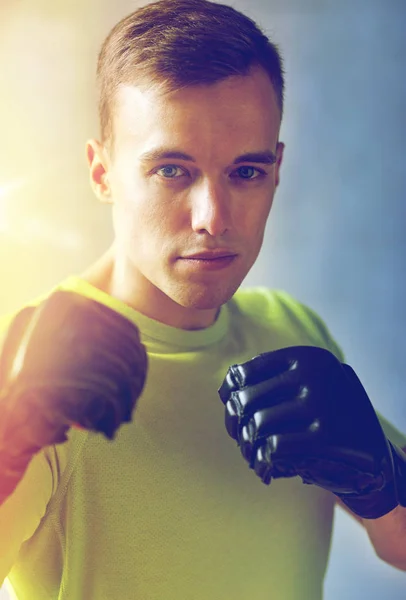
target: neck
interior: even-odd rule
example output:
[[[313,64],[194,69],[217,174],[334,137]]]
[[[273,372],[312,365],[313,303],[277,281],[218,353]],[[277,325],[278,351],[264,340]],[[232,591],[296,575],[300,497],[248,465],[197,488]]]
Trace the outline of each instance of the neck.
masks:
[[[111,296],[116,298],[147,317],[179,329],[194,330],[207,328],[214,323],[219,313],[219,309],[213,309],[203,310],[185,307],[178,304],[166,295],[138,272],[134,274],[134,267],[132,271],[127,260],[119,260],[113,244],[99,259],[80,275],[82,279]]]

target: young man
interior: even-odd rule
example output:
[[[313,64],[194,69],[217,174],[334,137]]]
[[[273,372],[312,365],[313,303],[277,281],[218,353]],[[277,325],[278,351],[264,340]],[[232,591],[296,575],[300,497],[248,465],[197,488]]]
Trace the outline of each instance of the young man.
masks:
[[[17,484],[0,507],[0,581],[7,576],[19,599],[102,600],[109,598],[175,599],[274,598],[280,600],[320,600],[328,557],[335,501],[344,504],[364,525],[380,558],[406,571],[406,524],[404,458],[405,437],[382,418],[384,435],[366,395],[319,316],[286,294],[265,289],[239,290],[239,286],[257,258],[280,175],[284,146],[279,137],[283,106],[283,74],[278,50],[248,18],[230,7],[201,0],[163,0],[140,9],[116,25],[104,43],[98,62],[101,137],[86,144],[91,186],[101,202],[111,203],[115,237],[112,245],[94,265],[58,285],[54,292],[69,292],[109,308],[101,327],[64,325],[49,318],[55,354],[73,330],[75,356],[65,356],[65,364],[84,364],[105,347],[109,358],[98,372],[108,386],[111,366],[126,361],[127,334],[135,323],[148,353],[148,375],[132,421],[119,429],[114,443],[88,430],[68,429],[66,442],[41,444]],[[38,321],[23,327],[11,315],[3,319],[3,385],[28,369],[17,348],[41,348]],[[51,292],[31,304],[46,307]],[[49,353],[41,368],[54,360]],[[238,439],[240,451],[228,436]]]

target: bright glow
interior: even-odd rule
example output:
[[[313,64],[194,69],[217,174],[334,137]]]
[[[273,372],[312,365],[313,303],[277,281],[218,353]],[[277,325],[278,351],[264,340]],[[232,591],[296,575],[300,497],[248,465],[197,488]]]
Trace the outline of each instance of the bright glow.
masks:
[[[60,230],[53,224],[45,220],[44,218],[32,217],[21,219],[21,214],[16,223],[15,217],[12,219],[9,213],[10,200],[14,191],[23,186],[23,181],[16,181],[11,183],[0,185],[0,235],[5,234],[9,238],[23,245],[38,242],[48,244],[54,247],[58,247],[64,250],[78,250],[82,248],[84,243],[83,236],[78,232],[74,230]]]
[[[73,250],[80,249],[83,245],[83,236],[79,233],[73,230],[61,230],[53,224],[43,219],[37,218],[29,218],[22,226],[18,234],[19,242],[27,244],[31,244],[37,241],[67,250]]]
[[[8,232],[10,228],[10,224],[9,219],[7,208],[8,208],[8,202],[13,191],[20,188],[23,184],[23,180],[20,180],[6,184],[0,185],[0,234]]]
[[[0,203],[6,197],[14,190],[19,188],[23,185],[23,181],[22,180],[18,180],[7,184],[0,185]]]

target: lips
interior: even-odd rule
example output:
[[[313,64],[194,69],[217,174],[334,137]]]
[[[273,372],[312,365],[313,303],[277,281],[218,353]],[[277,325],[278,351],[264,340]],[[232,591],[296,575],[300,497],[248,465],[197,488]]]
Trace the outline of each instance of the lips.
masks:
[[[213,250],[209,251],[204,251],[196,254],[183,256],[180,258],[191,260],[195,259],[196,260],[213,260],[217,259],[228,258],[236,256],[235,252],[224,250]]]
[[[238,259],[238,255],[234,252],[223,250],[204,251],[199,253],[178,257],[179,264],[182,265],[181,269],[185,269],[189,275],[200,273],[215,272],[219,272],[233,265]]]

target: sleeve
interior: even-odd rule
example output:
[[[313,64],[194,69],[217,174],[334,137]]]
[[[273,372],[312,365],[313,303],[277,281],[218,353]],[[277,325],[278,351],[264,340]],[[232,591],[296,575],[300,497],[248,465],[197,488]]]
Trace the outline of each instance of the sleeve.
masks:
[[[327,349],[335,355],[340,362],[345,363],[345,357],[343,351],[333,337],[327,326],[321,317],[312,309],[306,305],[293,299],[290,295],[284,293],[280,295],[284,298],[285,303],[289,306],[292,313],[296,318],[298,323],[304,330],[308,338],[316,345]]]
[[[52,495],[55,484],[52,469],[52,464],[54,460],[55,449],[51,447],[43,450],[33,457],[23,477],[12,494],[0,506],[0,587],[12,567],[22,544],[33,535],[45,513],[49,501]],[[8,326],[14,315],[0,318],[0,353]],[[1,404],[0,406],[0,419],[1,417]]]

